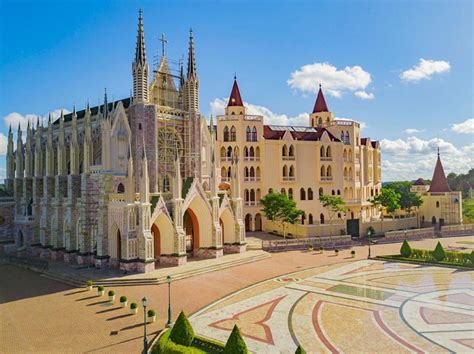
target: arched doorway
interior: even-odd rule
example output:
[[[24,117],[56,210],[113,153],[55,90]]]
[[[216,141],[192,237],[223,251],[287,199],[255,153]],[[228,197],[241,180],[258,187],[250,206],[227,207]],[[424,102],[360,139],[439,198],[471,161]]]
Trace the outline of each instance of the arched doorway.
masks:
[[[199,224],[197,218],[195,214],[192,210],[188,208],[185,213],[183,219],[183,223],[186,236],[185,245],[186,243],[186,252],[192,255],[194,250],[199,248]]]
[[[21,229],[18,233],[17,245],[17,249],[19,249],[23,248],[24,244],[24,237],[22,232]]]
[[[116,247],[117,253],[117,258],[119,261],[122,257],[121,256],[121,234],[120,229],[117,229],[117,237],[116,235],[117,243]]]
[[[161,254],[161,237],[159,229],[156,224],[153,224],[151,230],[153,236],[154,244],[154,255],[155,259],[158,259]]]
[[[262,214],[258,213],[255,216],[255,231],[261,231],[262,229],[262,222],[261,215]]]
[[[224,244],[231,244],[235,242],[236,242],[235,221],[232,213],[229,209],[225,209],[220,216],[219,221],[221,229],[222,235],[222,239]]]
[[[251,231],[251,228],[252,218],[250,214],[247,214],[245,217],[245,230],[247,231]]]

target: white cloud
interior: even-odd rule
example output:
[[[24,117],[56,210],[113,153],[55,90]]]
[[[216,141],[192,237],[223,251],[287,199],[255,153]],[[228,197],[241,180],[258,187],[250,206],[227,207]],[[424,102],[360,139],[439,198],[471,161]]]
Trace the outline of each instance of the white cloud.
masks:
[[[247,114],[254,115],[262,115],[264,118],[264,124],[277,125],[287,125],[308,126],[309,120],[309,113],[301,113],[295,116],[291,117],[285,114],[279,114],[275,113],[268,108],[263,106],[255,105],[250,103],[244,102],[247,109]],[[217,98],[210,103],[211,113],[216,116],[225,114],[223,113],[228,101],[228,98],[221,99]]]
[[[441,61],[433,60],[426,60],[422,58],[419,61],[419,63],[410,69],[404,71],[400,74],[400,78],[404,81],[409,82],[417,82],[423,79],[430,79],[435,74],[444,73],[449,72],[451,67],[449,62],[440,60]]]
[[[373,99],[375,95],[364,91],[372,81],[370,73],[366,71],[360,66],[347,66],[343,69],[339,70],[334,66],[329,63],[315,63],[302,66],[301,68],[291,73],[291,77],[287,82],[291,88],[304,92],[317,92],[320,83],[329,95],[336,97],[341,97],[343,93],[352,92],[358,97],[364,99]]]
[[[368,93],[365,91],[357,91],[353,94],[356,96],[364,100],[371,100],[375,98],[375,95],[372,93]]]
[[[17,131],[18,124],[20,124],[22,130],[26,129],[28,121],[32,124],[33,123],[36,125],[38,118],[40,118],[44,124],[47,122],[49,113],[41,116],[37,114],[29,114],[23,115],[17,112],[13,112],[3,117],[3,121],[8,129],[11,125],[13,131]],[[59,117],[62,109],[57,109],[53,111],[52,110],[51,114],[53,121]],[[70,113],[67,109],[63,109],[65,114]]]
[[[403,131],[408,134],[413,134],[423,132],[426,130],[424,129],[408,128]]]
[[[0,133],[0,155],[6,155],[7,151],[8,140],[7,136],[2,133]]]
[[[474,118],[470,118],[472,119],[468,119],[465,121],[460,123],[456,123],[451,126],[451,130],[457,133],[466,134],[474,134]]]
[[[382,172],[384,181],[403,180],[413,180],[419,177],[427,178],[431,178],[435,164],[437,147],[439,147],[442,161],[446,174],[450,172],[460,173],[464,173],[474,166],[474,144],[463,146],[458,148],[450,142],[437,138],[425,140],[412,136],[405,139],[400,139],[392,140],[384,139],[381,141],[382,153]]]

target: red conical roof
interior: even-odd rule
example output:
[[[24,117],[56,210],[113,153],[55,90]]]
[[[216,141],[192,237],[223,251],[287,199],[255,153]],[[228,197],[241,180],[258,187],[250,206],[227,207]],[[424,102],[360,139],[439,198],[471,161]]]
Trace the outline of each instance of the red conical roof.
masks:
[[[450,192],[451,192],[451,190],[448,184],[448,182],[441,162],[439,153],[438,152],[438,156],[430,187],[429,192],[439,193]]]
[[[241,97],[236,78],[234,78],[234,81],[232,89],[227,107],[232,106],[244,106],[243,101]]]
[[[325,99],[322,91],[321,84],[319,90],[317,97],[313,110],[313,113],[322,112],[329,112],[329,110],[325,101]]]

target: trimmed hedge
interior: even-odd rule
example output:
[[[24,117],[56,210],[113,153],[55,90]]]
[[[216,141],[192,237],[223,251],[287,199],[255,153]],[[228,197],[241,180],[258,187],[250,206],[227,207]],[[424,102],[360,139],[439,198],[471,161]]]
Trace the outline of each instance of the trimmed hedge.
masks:
[[[303,349],[301,345],[299,345],[295,352],[295,354],[306,354],[305,350]]]
[[[195,335],[192,327],[189,321],[183,311],[181,311],[180,315],[173,326],[169,337],[174,343],[189,347],[192,343]]]
[[[120,299],[121,304],[123,302],[127,302],[128,300],[126,296],[121,296]]]
[[[402,245],[400,249],[400,254],[404,257],[410,257],[412,253],[412,250],[407,240],[404,240]]]
[[[443,261],[446,255],[445,251],[440,242],[438,240],[438,242],[433,252],[433,256],[438,262]]]
[[[239,328],[235,324],[232,331],[232,332],[228,339],[225,347],[223,353],[228,354],[247,354],[248,350],[246,344],[241,335]]]

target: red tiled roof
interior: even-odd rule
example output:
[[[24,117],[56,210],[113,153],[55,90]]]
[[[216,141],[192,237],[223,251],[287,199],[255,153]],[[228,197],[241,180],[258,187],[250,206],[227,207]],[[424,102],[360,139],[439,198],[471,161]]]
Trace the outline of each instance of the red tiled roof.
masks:
[[[438,156],[430,187],[429,192],[438,193],[451,192],[451,190],[448,184],[448,183],[440,158],[439,153]]]
[[[418,186],[422,186],[426,185],[426,184],[423,178],[419,178],[412,184]]]
[[[264,138],[267,140],[278,140],[282,139],[286,131],[290,131],[290,133],[295,140],[308,141],[319,141],[323,133],[327,132],[331,141],[340,141],[326,129],[321,127],[305,127],[283,126],[274,126],[264,125]]]
[[[227,107],[232,106],[244,106],[243,101],[241,97],[237,82],[235,78],[234,77],[234,81],[232,89]]]
[[[313,109],[313,113],[324,112],[329,112],[329,110],[325,101],[325,99],[322,91],[321,86],[320,86],[316,101]]]

